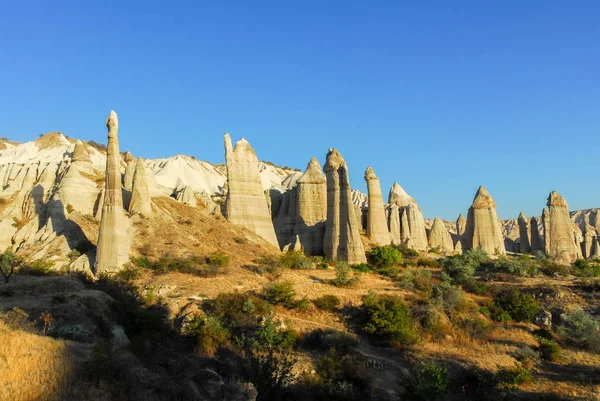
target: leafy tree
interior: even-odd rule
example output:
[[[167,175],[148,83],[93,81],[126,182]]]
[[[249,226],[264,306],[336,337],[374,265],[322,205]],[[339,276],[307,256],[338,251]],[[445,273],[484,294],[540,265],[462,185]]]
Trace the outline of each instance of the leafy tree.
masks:
[[[0,254],[0,273],[3,275],[5,284],[8,284],[10,278],[14,272],[15,268],[19,266],[23,261],[22,257],[18,256],[13,252],[7,249],[3,254]]]

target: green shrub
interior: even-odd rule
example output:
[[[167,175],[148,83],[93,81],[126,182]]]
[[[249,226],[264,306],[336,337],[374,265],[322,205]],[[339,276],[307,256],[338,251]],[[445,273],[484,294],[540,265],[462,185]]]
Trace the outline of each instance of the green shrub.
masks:
[[[279,321],[275,321],[271,316],[267,316],[261,323],[254,334],[253,340],[257,342],[253,345],[255,346],[268,349],[276,349],[280,351],[286,349],[291,349],[294,345],[296,341],[296,335],[292,330],[288,329],[281,330],[281,324]]]
[[[67,256],[72,263],[74,261],[81,256],[81,253],[76,249],[72,249],[67,255]]]
[[[433,268],[437,268],[440,266],[437,260],[428,258],[419,258],[417,262],[417,266],[422,267]]]
[[[337,310],[337,309],[340,304],[340,300],[337,296],[333,295],[324,295],[313,300],[313,302],[318,309],[325,311],[333,312]]]
[[[361,277],[355,271],[354,274],[351,267],[345,262],[339,260],[335,262],[335,278],[331,282],[332,285],[339,287],[350,287],[358,283]]]
[[[9,248],[4,253],[0,254],[0,273],[4,278],[4,282],[9,284],[9,280],[16,268],[20,266],[23,262],[23,258],[13,252]]]
[[[509,274],[521,277],[531,277],[539,275],[539,271],[534,261],[527,255],[522,255],[516,258],[510,258],[504,255],[503,255],[489,264],[489,268],[491,271]]]
[[[208,313],[222,321],[227,322],[231,325],[252,326],[256,324],[257,317],[270,314],[272,310],[272,306],[265,301],[251,294],[237,293],[221,293],[214,299],[205,301],[203,307]]]
[[[592,260],[588,261],[583,259],[577,259],[573,264],[571,269],[573,274],[579,277],[591,278],[596,277],[600,277],[600,263],[596,262]]]
[[[222,324],[219,319],[212,317],[207,317],[198,329],[198,341],[197,346],[199,351],[204,354],[210,356],[214,355],[218,348],[228,345],[230,340],[230,333]]]
[[[41,276],[50,274],[54,266],[55,262],[51,260],[46,260],[38,259],[31,262],[24,263],[21,268],[21,272],[33,276]]]
[[[559,328],[560,333],[569,340],[576,344],[595,352],[600,352],[600,322],[588,313],[582,310],[578,310],[569,314],[565,318],[563,323]]]
[[[345,332],[334,329],[318,329],[306,334],[303,339],[303,347],[311,349],[324,350],[335,349],[340,352],[345,353],[349,352],[349,350],[359,344],[358,338]]]
[[[302,251],[289,251],[282,254],[279,259],[280,265],[281,267],[293,269],[312,269],[312,262],[307,258],[305,256]]]
[[[432,290],[433,286],[433,281],[431,272],[427,270],[418,269],[414,268],[406,268],[402,274],[399,279],[398,284],[401,287],[409,289],[413,289],[424,292],[430,294]]]
[[[141,257],[133,259],[133,264],[138,267],[145,268],[150,268],[151,263],[152,263],[149,258],[145,256],[141,256]]]
[[[512,388],[516,388],[522,384],[527,383],[532,381],[532,375],[530,370],[526,368],[522,365],[517,363],[513,368],[505,367],[501,367],[497,370],[496,375],[496,379],[499,385],[503,387]]]
[[[281,305],[287,308],[290,308],[294,306],[295,291],[291,282],[287,281],[270,284],[265,290],[265,297],[268,302],[273,305]]]
[[[499,321],[505,321],[509,316],[511,320],[519,321],[524,321],[531,322],[539,312],[539,307],[537,302],[531,295],[522,293],[516,290],[511,290],[498,293],[489,307],[493,319]]]
[[[404,302],[398,296],[384,295],[378,295],[372,292],[364,298],[362,307],[366,316],[366,321],[362,329],[366,333],[375,339],[380,341],[405,345],[413,344],[417,340],[417,336],[410,310]]]
[[[560,276],[564,276],[562,277],[568,276],[571,272],[570,273],[570,268],[571,267],[562,265],[551,263],[549,263],[544,267],[543,272],[547,275],[551,277]]]
[[[403,261],[403,257],[402,252],[392,245],[388,245],[386,246],[376,247],[372,249],[369,255],[369,258],[374,265],[379,268],[385,268],[402,265]]]
[[[476,249],[471,249],[462,255],[450,256],[443,259],[440,262],[445,272],[454,282],[461,283],[473,275],[480,264],[488,260],[489,256],[483,251]]]
[[[538,351],[542,359],[549,361],[555,361],[558,357],[561,351],[560,347],[556,342],[542,337],[538,337],[538,341],[539,345],[538,347]]]
[[[326,382],[333,381],[339,378],[343,373],[343,367],[341,358],[336,353],[335,349],[331,348],[326,355],[321,356],[317,361],[316,366],[316,371],[319,376]]]
[[[439,367],[432,363],[426,363],[423,367],[417,374],[413,386],[411,386],[412,394],[417,400],[422,400],[426,401],[439,399],[444,397],[448,392],[449,382],[446,368],[442,367]]]
[[[134,266],[130,265],[129,265],[124,268],[124,269],[120,271],[115,275],[117,280],[119,280],[125,282],[130,282],[135,280],[141,277],[141,273],[139,269]]]
[[[329,267],[328,261],[327,263],[322,256],[313,256],[309,258],[309,259],[317,269],[322,270],[327,270]]]
[[[280,262],[279,258],[273,255],[264,255],[253,261],[257,265],[254,269],[258,274],[262,275],[267,273],[272,274],[276,273],[280,267]]]
[[[443,283],[432,288],[432,302],[436,305],[441,306],[444,311],[451,319],[459,312],[463,311],[467,304],[464,292],[459,288]]]
[[[410,248],[405,244],[398,244],[400,245],[395,245],[395,248],[399,250],[402,254],[404,258],[416,257],[420,255],[419,254],[416,250]]]
[[[366,263],[361,263],[363,264],[359,264],[351,265],[352,269],[359,272],[363,273],[367,273],[372,272],[372,269],[370,265]]]
[[[534,363],[538,361],[540,357],[540,354],[532,349],[532,348],[526,345],[522,345],[511,355],[526,368],[531,368],[534,364]]]
[[[470,277],[462,281],[461,286],[464,291],[474,294],[482,296],[488,294],[491,290],[490,286],[487,283],[480,281],[473,277]]]
[[[229,265],[230,261],[230,256],[227,254],[221,251],[220,251],[213,254],[206,258],[206,262],[210,265],[212,265],[220,267],[225,267]]]

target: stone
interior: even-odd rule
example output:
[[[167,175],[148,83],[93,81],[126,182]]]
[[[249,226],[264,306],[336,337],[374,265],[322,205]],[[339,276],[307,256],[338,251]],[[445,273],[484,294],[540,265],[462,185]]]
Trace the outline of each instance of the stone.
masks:
[[[128,210],[131,215],[140,214],[147,217],[152,213],[151,198],[149,193],[148,184],[146,179],[147,175],[143,160],[139,157],[136,164],[132,190],[132,195]]]
[[[387,226],[382,195],[380,182],[373,169],[369,166],[365,172],[364,178],[367,184],[368,192],[368,205],[367,220],[366,235],[375,243],[381,245],[388,245],[391,241],[391,237]]]
[[[575,243],[573,226],[569,215],[567,202],[558,192],[552,191],[549,196],[547,202],[549,221],[544,223],[549,227],[549,236],[547,232],[546,234],[550,239],[546,241],[548,248],[548,254],[553,261],[560,264],[569,265],[581,256],[581,248]]]
[[[396,204],[399,208],[406,206],[410,203],[415,201],[399,184],[398,182],[395,182],[390,190],[388,198],[388,203],[392,204],[392,203]]]
[[[224,137],[227,172],[228,191],[226,196],[225,217],[232,223],[244,227],[264,239],[275,247],[279,248],[278,242],[259,173],[258,159],[254,150],[244,138],[237,142],[233,149],[230,136],[226,133]]]
[[[532,217],[530,221],[530,229],[531,249],[534,251],[544,251],[543,241],[542,241],[539,229],[539,223],[537,217]]]
[[[431,230],[429,232],[429,248],[437,249],[441,251],[452,252],[454,251],[454,247],[452,239],[443,221],[437,216],[434,220]]]
[[[463,253],[463,248],[461,240],[457,241],[454,247],[454,249],[455,253],[460,255],[461,254]]]
[[[583,257],[587,259],[592,258],[595,252],[594,248],[597,242],[597,234],[595,229],[592,225],[587,225],[585,230],[584,237],[582,244],[582,253]]]
[[[130,152],[127,152],[124,157],[126,165],[126,167],[123,182],[123,186],[125,190],[129,191],[133,191],[133,183],[135,174],[136,166],[136,160]]]
[[[550,216],[549,212],[547,208],[544,208],[542,212],[542,216],[543,242],[543,248],[544,252],[548,255],[550,255]]]
[[[493,199],[485,187],[480,186],[474,198],[473,203],[468,212],[467,221],[464,238],[467,249],[480,249],[492,256],[506,253],[505,248],[504,240],[496,211],[496,205]]]
[[[180,191],[178,191],[176,198],[177,201],[182,203],[191,207],[197,207],[197,201],[193,190],[188,186],[184,186]]]
[[[456,222],[456,229],[457,235],[461,236],[465,233],[466,227],[466,220],[462,214],[460,214]]]
[[[323,245],[325,257],[330,260],[340,259],[352,264],[366,263],[366,257],[361,240],[351,196],[351,192],[347,164],[336,148],[327,153],[327,160],[324,168],[327,181],[327,218]]]
[[[529,253],[532,251],[531,240],[531,221],[521,212],[518,217],[519,233],[519,247],[521,253]]]
[[[304,173],[296,182],[297,188],[297,214],[294,232],[306,256],[323,256],[323,244],[325,229],[325,222],[327,218],[327,183],[326,178],[317,159],[314,156],[309,162]]]
[[[396,204],[391,204],[388,206],[389,214],[389,219],[388,217],[389,225],[389,230],[391,237],[392,243],[396,245],[401,244],[400,231],[400,217],[398,207]]]
[[[93,272],[96,276],[102,273],[113,273],[119,271],[129,258],[129,246],[128,223],[123,206],[120,166],[120,159],[118,139],[118,118],[115,112],[111,111],[106,122],[108,130],[108,139],[105,181],[105,192],[97,244],[97,254]]]
[[[428,246],[427,234],[424,219],[421,210],[413,197],[407,194],[405,190],[396,182],[395,182],[390,190],[388,200],[388,204],[394,204],[399,208],[400,222],[400,236],[401,242],[412,248],[417,250],[426,251]]]

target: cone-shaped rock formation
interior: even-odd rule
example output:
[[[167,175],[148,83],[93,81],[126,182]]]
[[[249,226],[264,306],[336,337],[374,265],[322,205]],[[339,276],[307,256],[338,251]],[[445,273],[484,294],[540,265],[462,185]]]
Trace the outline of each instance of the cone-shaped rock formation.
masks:
[[[519,237],[520,253],[530,253],[532,249],[531,244],[531,221],[521,212],[518,217],[519,233]]]
[[[258,161],[255,151],[244,138],[237,142],[234,149],[229,134],[225,134],[224,141],[227,170],[228,190],[226,199],[225,216],[231,223],[244,227],[265,239],[266,241],[279,248],[278,242],[259,174]]]
[[[133,191],[133,183],[135,174],[136,166],[136,160],[130,152],[126,152],[125,157],[126,167],[123,182],[123,186],[125,190],[129,191]]]
[[[387,226],[381,189],[380,182],[373,169],[369,166],[365,172],[364,178],[367,183],[368,193],[368,210],[366,234],[372,241],[380,245],[388,245],[391,241],[390,233]]]
[[[452,252],[454,251],[454,247],[452,239],[447,229],[442,220],[438,216],[434,220],[431,230],[429,232],[429,247],[443,251]]]
[[[466,227],[466,220],[462,214],[461,213],[457,219],[456,224],[457,235],[461,236],[465,233]]]
[[[137,159],[133,183],[131,200],[129,206],[129,212],[132,214],[141,214],[148,217],[152,212],[151,203],[151,199],[148,188],[146,168],[141,157]]]
[[[362,244],[354,208],[352,203],[348,172],[345,161],[337,150],[333,149],[327,155],[327,160],[324,168],[327,180],[327,217],[324,244],[324,251],[326,258],[331,260],[340,259],[352,264],[366,262],[366,257]]]
[[[128,224],[123,207],[120,165],[120,159],[118,139],[118,121],[117,114],[112,110],[106,122],[108,130],[108,139],[105,182],[105,192],[97,244],[96,261],[94,267],[94,274],[116,272],[128,261],[129,247]]]
[[[556,191],[552,191],[549,196],[547,201],[549,221],[548,223],[545,218],[544,226],[549,228],[549,233],[544,233],[548,237],[546,241],[548,248],[547,254],[556,262],[567,265],[575,261],[581,254],[579,246],[575,242],[574,237],[574,233],[568,210],[568,205],[565,199]]]
[[[468,212],[466,228],[464,236],[466,245],[468,249],[480,249],[486,252],[490,255],[506,254],[504,241],[496,211],[496,205],[493,199],[487,190],[482,186],[480,186],[474,198],[473,203]]]

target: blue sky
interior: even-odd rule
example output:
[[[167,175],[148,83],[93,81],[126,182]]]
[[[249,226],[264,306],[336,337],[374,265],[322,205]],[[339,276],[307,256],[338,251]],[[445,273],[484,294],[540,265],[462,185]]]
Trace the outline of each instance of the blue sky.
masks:
[[[105,119],[111,108],[119,112],[121,149],[151,159],[180,153],[217,163],[224,162],[222,135],[227,130],[235,140],[244,135],[263,160],[304,169],[311,156],[317,156],[323,163],[328,146],[337,147],[348,162],[352,186],[365,191],[363,172],[370,164],[381,179],[384,195],[396,180],[418,201],[425,216],[452,219],[466,212],[479,185],[485,185],[497,202],[500,218],[539,214],[551,189],[560,191],[573,210],[600,206],[599,163],[600,145],[600,3],[594,1],[410,2],[390,1],[258,1],[85,2],[79,1],[15,1],[4,3],[0,19],[0,135],[19,141],[33,140],[41,133],[58,130],[72,137],[106,142]]]

